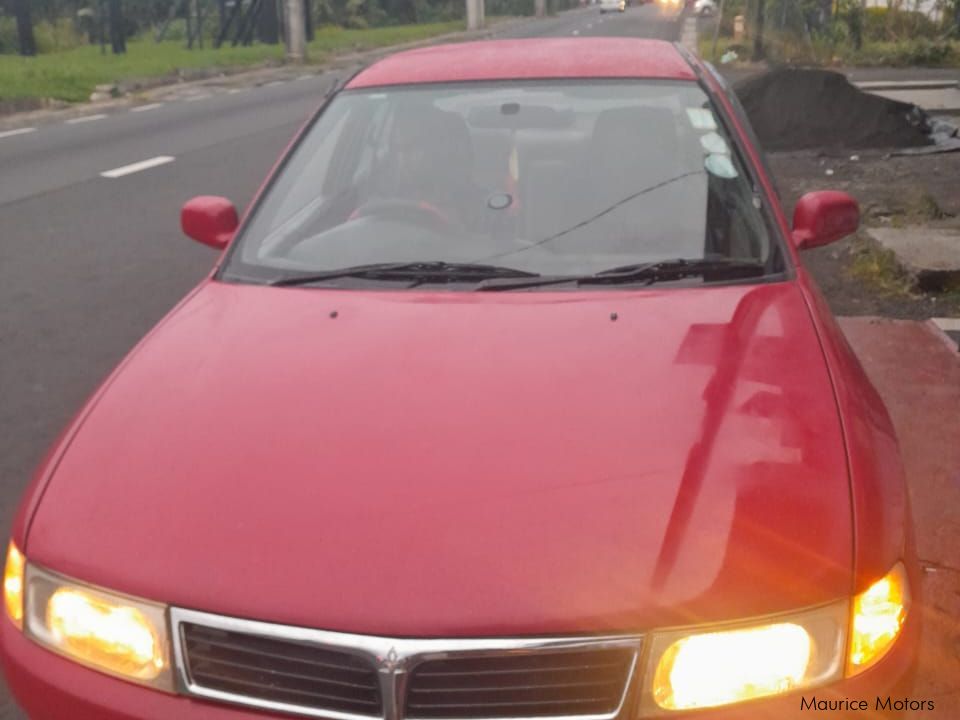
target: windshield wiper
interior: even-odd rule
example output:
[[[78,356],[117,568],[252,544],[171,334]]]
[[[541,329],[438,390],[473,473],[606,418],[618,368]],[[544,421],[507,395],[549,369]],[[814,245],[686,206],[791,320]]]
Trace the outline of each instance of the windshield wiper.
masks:
[[[410,281],[427,282],[434,280],[447,282],[452,280],[477,281],[498,278],[538,278],[538,274],[513,268],[484,264],[437,261],[417,261],[411,262],[379,263],[347,267],[323,272],[288,276],[270,281],[268,285],[279,286],[301,286],[346,277],[354,277],[393,281]]]
[[[642,283],[647,285],[662,281],[678,280],[687,277],[702,277],[705,282],[712,282],[761,277],[766,274],[766,267],[762,262],[724,258],[690,259],[679,258],[670,260],[620,266],[589,275],[543,276],[535,278],[499,281],[495,279],[485,280],[478,285],[476,291],[494,291],[529,288],[570,283],[580,285],[623,284]]]

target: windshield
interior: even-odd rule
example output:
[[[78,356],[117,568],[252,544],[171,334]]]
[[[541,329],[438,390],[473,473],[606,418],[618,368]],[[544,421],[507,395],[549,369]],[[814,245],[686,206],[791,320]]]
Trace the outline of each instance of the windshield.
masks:
[[[427,85],[340,92],[310,129],[264,197],[230,257],[224,276],[273,282],[284,277],[383,263],[480,263],[540,275],[585,275],[619,267],[678,258],[732,260],[763,264],[769,272],[782,270],[780,255],[763,216],[760,197],[703,90],[689,82],[591,80]]]

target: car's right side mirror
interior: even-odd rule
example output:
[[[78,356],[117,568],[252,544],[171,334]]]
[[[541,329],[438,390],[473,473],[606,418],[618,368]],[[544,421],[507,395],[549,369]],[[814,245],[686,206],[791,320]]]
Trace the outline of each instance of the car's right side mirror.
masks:
[[[797,249],[804,250],[829,244],[857,232],[860,220],[860,211],[857,202],[848,193],[836,191],[820,191],[809,193],[800,198],[795,209],[793,222],[792,239]]]

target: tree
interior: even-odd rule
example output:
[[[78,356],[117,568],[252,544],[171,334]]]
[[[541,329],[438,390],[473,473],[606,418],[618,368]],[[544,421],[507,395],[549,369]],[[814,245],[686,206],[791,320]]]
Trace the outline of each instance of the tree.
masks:
[[[754,37],[753,58],[753,62],[758,62],[764,59],[764,37],[766,0],[756,0],[757,5],[756,10],[756,20]]]
[[[280,27],[278,10],[276,0],[262,0],[257,19],[257,39],[266,44],[278,44],[280,41]]]
[[[15,0],[14,5],[14,11],[16,16],[19,47],[20,54],[26,56],[31,56],[36,55],[37,50],[33,30],[33,26],[30,8],[30,0]]]
[[[112,50],[114,54],[122,54],[126,52],[125,31],[125,25],[123,16],[121,0],[109,0],[109,28]]]
[[[315,38],[313,18],[312,0],[304,0],[304,17],[306,32],[306,38],[307,42],[312,42]]]
[[[833,16],[833,11],[835,3],[835,0],[821,0],[820,3],[821,15],[824,21],[824,24],[828,24]]]
[[[860,50],[863,44],[864,26],[864,16],[865,12],[861,0],[847,0],[846,7],[846,21],[851,39],[856,50]]]

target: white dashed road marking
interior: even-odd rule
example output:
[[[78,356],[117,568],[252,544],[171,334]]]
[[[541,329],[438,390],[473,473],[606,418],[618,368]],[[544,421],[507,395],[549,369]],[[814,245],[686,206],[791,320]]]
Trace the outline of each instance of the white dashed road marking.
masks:
[[[572,35],[579,35],[580,31],[578,30],[574,30],[572,33]]]
[[[35,132],[37,128],[31,127],[26,128],[22,128],[6,131],[0,132],[0,138],[10,137]]]
[[[234,88],[229,90],[228,89],[228,94],[238,94],[246,91],[248,89],[246,88]]]
[[[169,163],[176,159],[170,156],[159,156],[150,159],[102,172],[100,175],[106,178],[114,179]]]
[[[97,114],[93,115],[85,116],[69,119],[64,122],[67,124],[77,124],[90,122],[100,120],[109,117],[105,114]]]
[[[212,96],[208,94],[204,94],[202,95],[196,95],[185,98],[185,102],[193,102],[207,99]]]
[[[131,109],[131,112],[144,112],[148,111],[162,107],[164,103],[153,103],[135,107]]]

